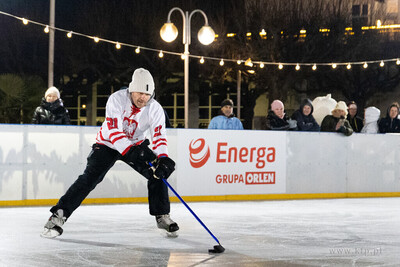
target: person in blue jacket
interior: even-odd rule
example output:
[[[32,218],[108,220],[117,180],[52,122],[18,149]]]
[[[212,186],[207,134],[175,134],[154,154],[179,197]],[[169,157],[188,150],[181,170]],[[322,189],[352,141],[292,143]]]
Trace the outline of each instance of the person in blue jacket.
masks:
[[[233,112],[233,101],[230,99],[225,99],[221,104],[221,109],[218,116],[214,117],[210,122],[208,129],[223,129],[238,130],[242,130],[243,126],[241,122],[238,118],[236,118],[234,113]]]

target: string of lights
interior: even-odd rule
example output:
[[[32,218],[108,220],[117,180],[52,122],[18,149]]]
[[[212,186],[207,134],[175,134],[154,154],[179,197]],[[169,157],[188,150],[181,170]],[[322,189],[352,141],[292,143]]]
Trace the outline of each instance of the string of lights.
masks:
[[[352,65],[361,65],[365,68],[368,68],[369,64],[379,64],[380,67],[384,67],[386,63],[394,62],[398,65],[400,65],[400,58],[395,58],[375,60],[344,62],[306,63],[275,62],[261,61],[257,61],[250,58],[246,60],[238,59],[231,59],[219,57],[213,57],[189,54],[188,57],[198,59],[201,64],[205,63],[205,60],[219,61],[219,66],[224,66],[225,62],[233,62],[239,65],[243,63],[246,66],[263,68],[267,65],[272,66],[277,66],[278,69],[282,69],[286,66],[294,66],[297,71],[301,69],[301,67],[310,67],[314,70],[317,70],[318,66],[330,66],[333,70],[340,66],[345,66],[349,71],[352,67]],[[66,33],[67,38],[72,38],[74,35],[84,37],[92,40],[96,43],[103,42],[113,44],[116,49],[121,49],[122,46],[126,47],[135,48],[135,53],[139,54],[141,50],[145,50],[157,52],[159,57],[163,58],[165,54],[180,56],[183,61],[186,56],[182,53],[153,48],[106,39],[99,37],[72,31],[56,27],[49,26],[49,25],[24,18],[8,13],[0,11],[0,14],[14,18],[21,21],[24,25],[28,25],[30,23],[44,27],[44,32],[49,33],[50,29]]]

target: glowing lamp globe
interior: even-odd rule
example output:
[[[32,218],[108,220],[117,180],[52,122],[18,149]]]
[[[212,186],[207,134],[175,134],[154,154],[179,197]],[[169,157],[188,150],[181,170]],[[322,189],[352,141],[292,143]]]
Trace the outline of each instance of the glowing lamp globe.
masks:
[[[214,41],[215,37],[215,33],[211,27],[209,26],[204,26],[199,30],[198,34],[198,38],[200,42],[204,45],[208,45],[212,43]]]
[[[176,27],[173,23],[165,23],[161,29],[160,30],[160,35],[163,40],[167,42],[171,42],[175,40],[178,34],[178,31]]]

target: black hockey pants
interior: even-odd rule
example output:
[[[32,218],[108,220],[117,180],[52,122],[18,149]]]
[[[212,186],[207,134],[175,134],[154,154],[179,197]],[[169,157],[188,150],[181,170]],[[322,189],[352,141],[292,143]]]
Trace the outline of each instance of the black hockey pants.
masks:
[[[104,145],[94,144],[92,150],[87,159],[87,163],[86,168],[83,174],[79,176],[77,180],[73,183],[67,191],[60,199],[56,205],[49,210],[53,213],[62,208],[67,219],[82,202],[93,189],[101,182],[108,171],[114,165],[117,160],[122,160],[136,170],[135,166],[126,162],[124,158],[119,152]],[[170,211],[170,205],[168,193],[168,189],[164,182],[160,179],[150,178],[148,181],[148,192],[149,210],[151,215],[159,215],[168,214]]]

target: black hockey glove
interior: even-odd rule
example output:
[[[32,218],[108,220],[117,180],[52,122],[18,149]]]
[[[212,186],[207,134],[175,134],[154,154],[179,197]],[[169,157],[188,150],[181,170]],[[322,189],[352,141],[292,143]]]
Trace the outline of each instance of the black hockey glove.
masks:
[[[157,157],[156,156],[153,152],[148,146],[149,145],[149,141],[150,140],[146,139],[139,145],[131,147],[129,151],[127,152],[125,156],[128,162],[132,162],[133,164],[137,163],[142,164],[140,163],[150,162],[154,161]]]
[[[171,158],[167,157],[160,157],[157,162],[157,166],[155,170],[154,175],[156,178],[163,179],[167,179],[172,173],[175,169],[175,163]]]
[[[154,177],[154,173],[152,168],[151,167],[151,166],[144,162],[139,163],[139,162],[136,163],[131,166],[138,172],[146,178],[149,179],[153,179]]]

